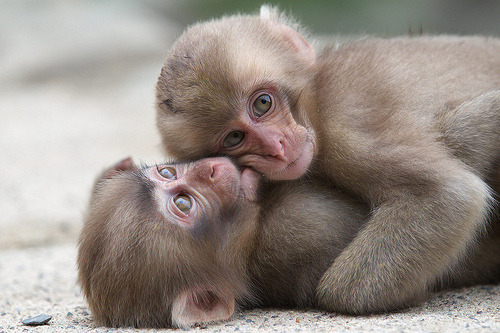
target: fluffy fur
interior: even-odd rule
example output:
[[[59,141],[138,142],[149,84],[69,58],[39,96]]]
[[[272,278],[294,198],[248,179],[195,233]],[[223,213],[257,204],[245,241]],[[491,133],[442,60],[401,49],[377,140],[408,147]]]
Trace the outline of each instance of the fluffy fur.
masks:
[[[314,154],[305,175],[329,183],[332,189],[338,186],[366,201],[372,208],[371,218],[344,251],[338,256],[322,278],[317,289],[318,302],[324,309],[357,314],[397,309],[419,302],[435,283],[468,260],[466,254],[476,247],[482,231],[488,228],[489,214],[498,207],[493,199],[500,158],[500,40],[489,37],[423,36],[386,39],[368,38],[314,50],[296,30],[297,25],[273,9],[266,8],[261,15],[232,16],[195,25],[187,30],[174,45],[165,62],[157,84],[157,122],[166,153],[182,160],[220,154],[232,155],[241,164],[255,168],[272,179],[286,179],[289,167],[275,173],[283,158],[274,158],[276,146],[285,147],[284,151],[300,151],[302,143],[313,143]],[[260,89],[268,89],[274,94],[276,109],[271,117],[243,123],[251,97]],[[220,148],[226,132],[240,127],[249,138],[251,133],[258,133],[260,141],[232,149]]]

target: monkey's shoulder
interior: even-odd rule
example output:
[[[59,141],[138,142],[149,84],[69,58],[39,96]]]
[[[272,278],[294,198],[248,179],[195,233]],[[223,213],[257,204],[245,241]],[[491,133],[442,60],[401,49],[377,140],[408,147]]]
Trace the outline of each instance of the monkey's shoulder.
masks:
[[[500,62],[500,38],[485,36],[467,36],[437,35],[431,36],[380,38],[369,37],[347,40],[343,42],[336,42],[330,45],[326,45],[318,54],[318,73],[326,73],[323,75],[333,75],[337,70],[337,77],[341,78],[352,73],[357,75],[377,72],[377,68],[382,71],[392,67],[400,68],[401,65],[412,68],[419,64],[423,66],[431,64],[452,63],[459,63],[453,60],[458,57],[464,66],[485,61],[491,62],[493,61]]]

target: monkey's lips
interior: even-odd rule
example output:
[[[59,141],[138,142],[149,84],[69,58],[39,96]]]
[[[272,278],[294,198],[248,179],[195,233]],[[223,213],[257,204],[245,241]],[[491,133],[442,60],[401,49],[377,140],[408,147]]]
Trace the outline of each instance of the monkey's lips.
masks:
[[[241,173],[240,182],[241,190],[245,200],[252,201],[257,201],[257,191],[259,183],[261,177],[260,173],[259,173],[254,170],[250,168],[244,168]]]
[[[256,201],[257,197],[257,191],[261,174],[250,168],[241,168],[236,165],[233,160],[231,160],[225,157],[217,157],[215,158],[208,158],[204,160],[211,164],[211,177],[219,189],[226,189],[226,195],[232,195],[236,198],[240,194],[245,201]],[[237,189],[239,185],[239,194]]]

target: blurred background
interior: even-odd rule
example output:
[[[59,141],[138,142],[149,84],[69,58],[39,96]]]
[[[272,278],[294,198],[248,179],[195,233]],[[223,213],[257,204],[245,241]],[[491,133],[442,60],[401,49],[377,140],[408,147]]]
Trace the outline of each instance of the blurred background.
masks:
[[[144,0],[82,1],[0,0],[0,249],[34,246],[77,240],[93,179],[101,169],[130,154],[138,161],[152,162],[162,158],[154,122],[154,85],[165,55],[171,44],[187,25],[224,14],[257,11],[262,1],[185,0]],[[335,34],[345,35],[372,34],[383,36],[404,35],[422,30],[424,34],[482,34],[499,36],[500,32],[500,0],[401,0],[369,1],[318,1],[267,1],[296,16],[313,34],[324,36]]]

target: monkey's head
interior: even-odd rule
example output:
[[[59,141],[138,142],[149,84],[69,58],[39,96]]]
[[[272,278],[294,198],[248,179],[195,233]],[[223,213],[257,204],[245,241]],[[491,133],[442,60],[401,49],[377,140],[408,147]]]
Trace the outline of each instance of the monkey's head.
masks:
[[[108,326],[162,327],[181,326],[227,319],[233,314],[236,300],[245,297],[245,265],[256,227],[256,217],[259,211],[255,201],[259,176],[249,168],[241,172],[227,158],[212,158],[186,164],[166,164],[137,168],[129,158],[105,171],[96,182],[79,242],[78,261],[79,281],[97,323]]]
[[[233,16],[192,26],[177,40],[164,63],[156,86],[157,124],[167,154],[181,160],[191,160],[207,156],[226,155],[234,157],[240,165],[252,167],[271,179],[295,179],[304,174],[312,161],[315,149],[316,136],[305,115],[306,106],[311,102],[308,91],[311,87],[311,80],[316,57],[314,48],[297,32],[299,26],[273,8],[263,7],[260,16]]]

